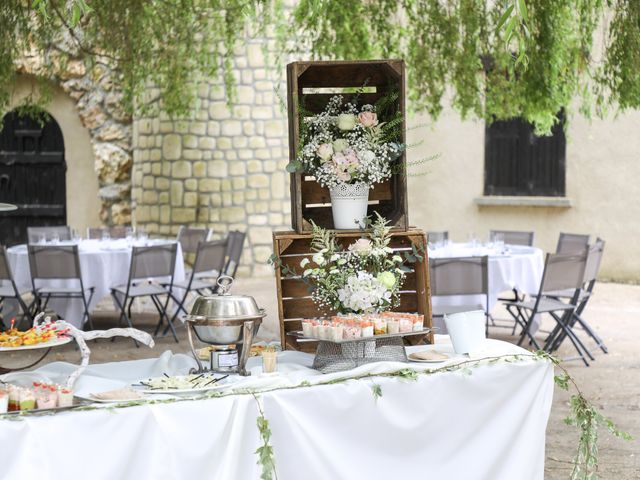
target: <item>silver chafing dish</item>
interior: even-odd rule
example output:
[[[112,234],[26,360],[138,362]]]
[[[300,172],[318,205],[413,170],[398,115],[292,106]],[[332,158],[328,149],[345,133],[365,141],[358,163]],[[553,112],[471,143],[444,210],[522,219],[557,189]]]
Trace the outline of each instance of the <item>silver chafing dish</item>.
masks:
[[[245,368],[252,344],[254,338],[266,313],[258,307],[253,297],[246,295],[231,295],[228,291],[233,281],[232,277],[222,276],[217,280],[221,290],[219,294],[204,296],[197,298],[190,313],[186,318],[188,338],[192,352],[198,365],[198,372],[211,371],[231,373],[238,373],[245,376],[250,374]],[[209,368],[204,367],[194,345],[193,335],[201,342],[220,347],[210,352],[211,360]]]

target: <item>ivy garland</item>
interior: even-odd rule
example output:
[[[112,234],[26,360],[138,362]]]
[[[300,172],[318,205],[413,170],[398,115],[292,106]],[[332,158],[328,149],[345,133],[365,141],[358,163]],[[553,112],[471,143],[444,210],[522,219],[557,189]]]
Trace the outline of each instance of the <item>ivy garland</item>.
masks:
[[[560,364],[560,360],[543,351],[524,354],[510,354],[470,360],[422,371],[406,368],[384,374],[374,374],[370,373],[315,383],[304,381],[297,385],[256,390],[252,389],[238,390],[227,393],[216,391],[190,397],[130,401],[116,404],[108,407],[92,405],[73,406],[72,411],[105,410],[115,411],[119,409],[143,405],[171,403],[216,398],[232,395],[252,395],[257,403],[258,415],[256,423],[262,443],[256,450],[257,463],[261,466],[261,480],[277,480],[275,457],[273,447],[270,443],[272,432],[264,411],[259,395],[275,391],[296,389],[324,385],[338,384],[353,380],[373,379],[382,377],[401,378],[410,381],[417,381],[420,376],[459,372],[463,375],[472,375],[474,369],[480,366],[501,363],[516,363],[528,360],[539,361],[548,361],[561,370],[561,375],[554,375],[554,383],[567,392],[571,386],[575,391],[570,400],[571,415],[565,419],[565,424],[578,427],[580,434],[572,469],[570,480],[596,480],[598,476],[598,437],[599,427],[603,425],[613,436],[627,440],[633,439],[629,434],[621,430],[609,419],[603,416],[585,396],[567,370]],[[52,415],[59,413],[53,410],[48,412],[20,412],[12,414],[0,414],[0,420],[22,420],[25,416]],[[372,395],[376,403],[383,395],[382,387],[376,383],[372,383]]]
[[[189,116],[199,107],[194,91],[199,79],[223,78],[229,102],[235,98],[234,51],[248,36],[276,38],[271,61],[281,73],[284,59],[293,57],[335,59],[405,58],[411,106],[436,118],[442,112],[445,95],[451,92],[451,102],[463,117],[473,116],[489,120],[522,117],[536,125],[538,133],[549,132],[562,108],[570,111],[575,97],[581,98],[581,110],[586,116],[603,115],[613,106],[622,110],[640,108],[640,1],[625,0],[303,0],[287,8],[280,0],[8,0],[0,8],[0,115],[8,106],[15,77],[14,62],[26,52],[40,52],[44,58],[43,76],[55,78],[69,59],[82,57],[87,63],[106,62],[116,70],[118,84],[124,93],[123,106],[130,112],[145,112],[158,106],[157,98],[162,98],[162,110],[173,116]],[[159,87],[150,97],[149,84]],[[47,99],[35,99],[42,106]],[[593,47],[602,42],[602,51]]]

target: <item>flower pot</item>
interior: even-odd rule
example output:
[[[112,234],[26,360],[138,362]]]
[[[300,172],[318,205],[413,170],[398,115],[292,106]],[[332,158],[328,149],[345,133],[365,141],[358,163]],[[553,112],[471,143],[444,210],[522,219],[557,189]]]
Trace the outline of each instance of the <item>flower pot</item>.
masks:
[[[485,312],[481,310],[464,312],[444,316],[444,321],[452,342],[454,350],[457,354],[467,354],[482,348],[486,340],[485,319]]]
[[[341,184],[336,187],[330,189],[334,227],[334,229],[343,230],[351,230],[365,227],[365,219],[367,215],[368,200],[370,187],[362,183],[355,184]]]

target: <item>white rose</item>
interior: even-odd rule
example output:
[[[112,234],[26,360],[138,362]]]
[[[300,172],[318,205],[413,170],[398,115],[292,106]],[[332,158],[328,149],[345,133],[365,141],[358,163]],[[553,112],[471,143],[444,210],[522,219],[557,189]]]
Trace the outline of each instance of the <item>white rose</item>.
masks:
[[[316,253],[312,258],[313,262],[317,264],[319,266],[323,266],[325,262],[324,256],[320,253]]]
[[[334,149],[331,143],[323,143],[318,146],[316,150],[317,155],[324,161],[326,161],[330,159],[334,152]]]
[[[367,163],[371,162],[375,160],[375,153],[369,150],[366,150],[359,152],[358,155],[362,162],[366,162]]]
[[[335,139],[332,144],[333,150],[337,153],[339,153],[343,151],[349,147],[348,141],[345,139]]]
[[[348,247],[350,251],[357,253],[361,255],[365,255],[370,253],[372,249],[372,243],[370,239],[360,238],[355,242]]]
[[[356,116],[352,114],[338,114],[337,125],[338,129],[345,131],[353,130],[358,120]]]

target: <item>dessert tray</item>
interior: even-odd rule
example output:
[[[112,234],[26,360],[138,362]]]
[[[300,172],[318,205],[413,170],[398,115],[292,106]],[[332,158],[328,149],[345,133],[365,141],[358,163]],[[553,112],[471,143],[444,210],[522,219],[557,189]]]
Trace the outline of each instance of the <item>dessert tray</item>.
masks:
[[[401,338],[416,335],[421,335],[430,333],[433,329],[429,328],[424,328],[421,330],[417,330],[409,332],[404,332],[389,334],[378,334],[370,336],[355,338],[330,339],[305,336],[302,331],[291,331],[286,334],[293,337],[298,340],[302,340],[324,342],[328,342],[338,344],[342,344],[358,342],[368,342],[382,339],[397,338]]]

